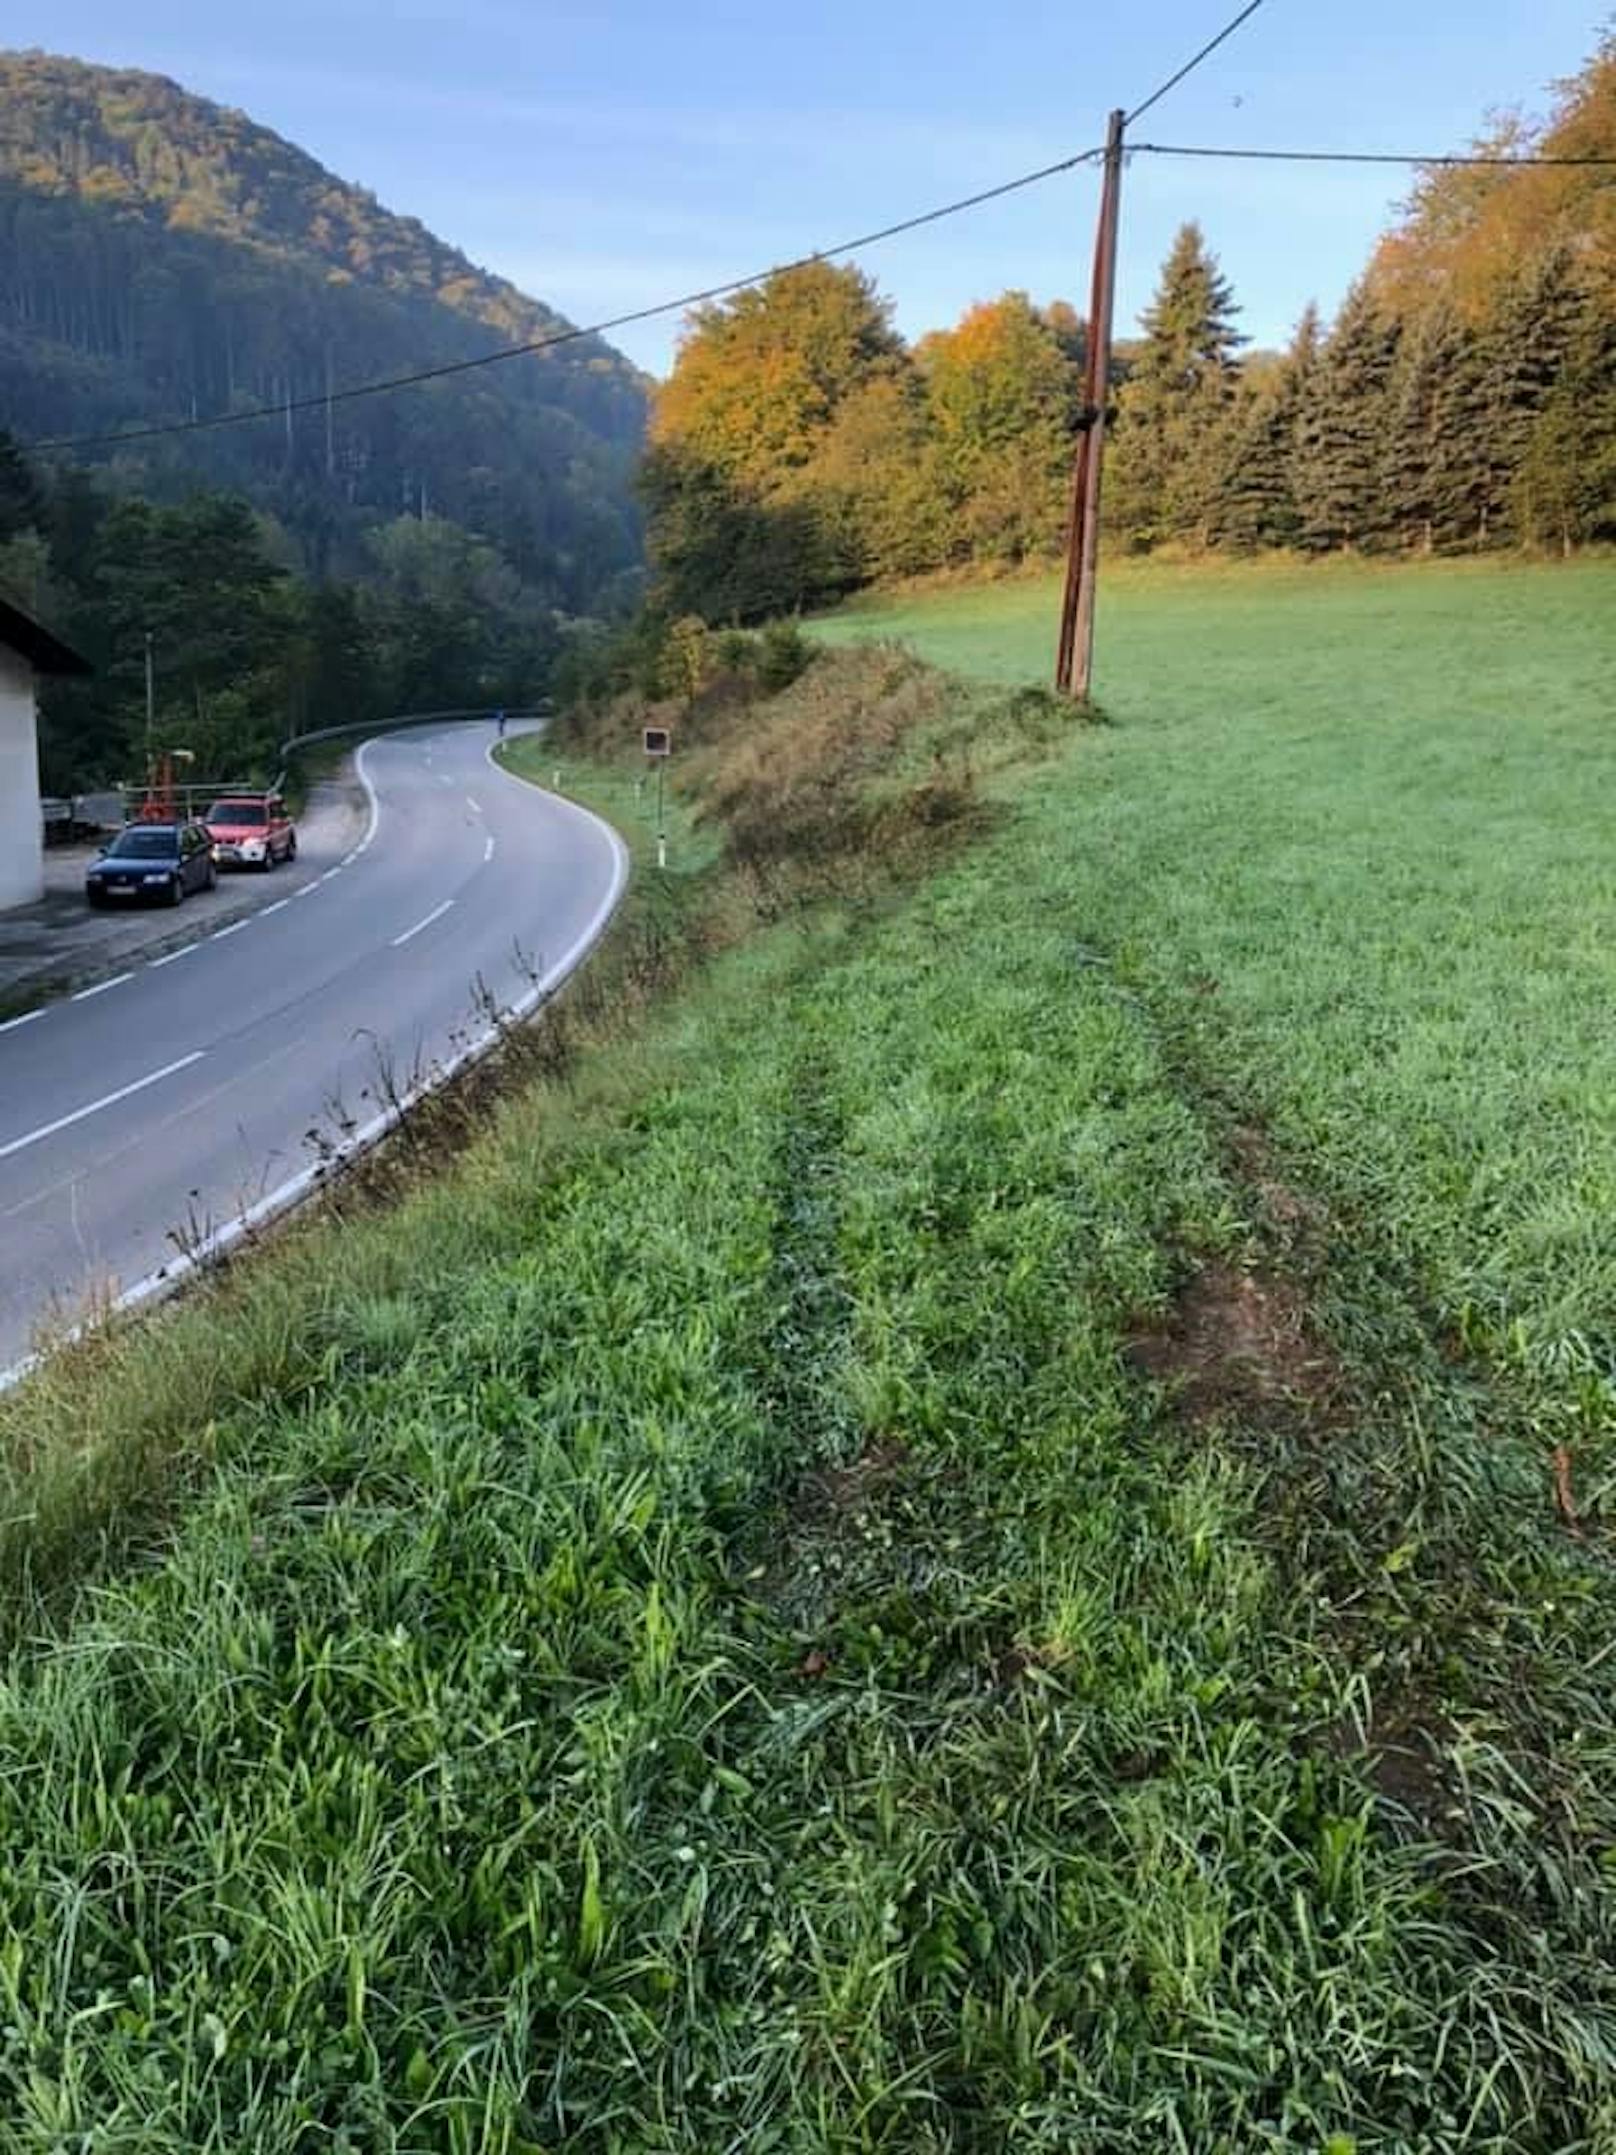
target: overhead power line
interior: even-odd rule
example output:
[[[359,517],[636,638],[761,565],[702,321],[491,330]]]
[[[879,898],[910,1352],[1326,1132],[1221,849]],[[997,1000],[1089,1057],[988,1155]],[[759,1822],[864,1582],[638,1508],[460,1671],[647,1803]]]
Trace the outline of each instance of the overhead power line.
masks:
[[[1211,39],[1145,99],[1125,115],[1124,126],[1129,126],[1170,93],[1226,41],[1264,4],[1264,0],[1251,0]]]
[[[807,255],[581,327],[572,327],[493,351],[347,387],[208,416],[103,434],[51,438],[21,445],[32,453],[58,452],[138,443],[158,438],[194,434],[333,406],[443,379],[595,337],[730,296],[773,275],[849,254],[997,200],[1099,159],[1104,152],[1097,148],[1079,152],[1004,182]]]
[[[1190,158],[1280,162],[1338,163],[1368,165],[1421,165],[1462,168],[1475,167],[1521,170],[1564,168],[1616,168],[1616,156],[1583,156],[1372,152],[1328,150],[1299,150],[1141,143],[1128,144],[1129,153]]]

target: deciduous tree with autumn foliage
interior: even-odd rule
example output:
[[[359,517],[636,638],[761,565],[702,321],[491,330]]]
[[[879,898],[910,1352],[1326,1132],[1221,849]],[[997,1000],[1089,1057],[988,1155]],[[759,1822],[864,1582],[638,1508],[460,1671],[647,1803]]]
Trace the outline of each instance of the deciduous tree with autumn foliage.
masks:
[[[1430,171],[1326,330],[1309,307],[1288,352],[1242,354],[1235,297],[1196,224],[1181,229],[1119,377],[1105,522],[1112,541],[1138,549],[1424,553],[1520,545],[1566,550],[1616,537],[1616,193],[1607,170],[1534,164],[1535,157],[1616,157],[1616,36],[1607,39],[1539,127],[1514,119],[1480,145],[1518,165]],[[658,396],[644,481],[661,604],[713,620],[748,620],[813,604],[872,580],[955,565],[1008,565],[1058,549],[1078,416],[1083,340],[1071,307],[1009,292],[906,348],[877,289],[859,269],[817,263],[780,274],[691,319],[671,377]]]

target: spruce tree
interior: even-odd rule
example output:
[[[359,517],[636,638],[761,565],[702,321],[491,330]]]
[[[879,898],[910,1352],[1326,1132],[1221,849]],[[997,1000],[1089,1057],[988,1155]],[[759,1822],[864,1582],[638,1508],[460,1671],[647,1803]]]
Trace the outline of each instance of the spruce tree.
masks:
[[[1397,324],[1381,313],[1363,280],[1351,288],[1321,354],[1313,387],[1299,425],[1295,471],[1303,544],[1316,551],[1350,548],[1372,550],[1387,543],[1396,526],[1387,499],[1395,457],[1390,392],[1399,333]]]
[[[1477,543],[1483,546],[1509,543],[1523,537],[1514,514],[1521,500],[1519,486],[1540,413],[1574,364],[1584,321],[1585,300],[1575,278],[1571,257],[1562,248],[1528,261],[1509,284],[1485,338],[1483,429]]]
[[[1486,417],[1485,377],[1481,345],[1474,330],[1447,304],[1440,300],[1404,332],[1389,392],[1391,405],[1390,466],[1387,476],[1387,507],[1400,541],[1408,550],[1429,553],[1474,543],[1486,482],[1483,452]]]
[[[1569,349],[1559,375],[1546,392],[1534,416],[1513,480],[1510,506],[1513,529],[1526,543],[1553,546],[1566,555],[1590,540],[1616,538],[1616,290],[1587,285],[1578,293]]]
[[[1267,379],[1243,388],[1235,409],[1220,495],[1217,532],[1220,542],[1248,550],[1296,545],[1302,532],[1295,486],[1295,442],[1317,370],[1320,334],[1317,309],[1310,304],[1298,325],[1291,344]]]
[[[1216,525],[1218,493],[1227,451],[1226,425],[1236,386],[1236,353],[1245,340],[1234,327],[1236,308],[1231,288],[1205,244],[1199,226],[1182,226],[1164,267],[1157,293],[1142,319],[1143,335],[1120,393],[1110,494],[1110,521],[1139,546],[1176,538],[1209,543]]]

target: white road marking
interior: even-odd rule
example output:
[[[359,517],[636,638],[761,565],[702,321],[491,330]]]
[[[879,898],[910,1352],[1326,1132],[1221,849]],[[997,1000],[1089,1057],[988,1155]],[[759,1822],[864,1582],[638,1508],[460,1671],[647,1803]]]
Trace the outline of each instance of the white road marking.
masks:
[[[485,863],[493,858],[496,848],[494,836],[490,833],[486,838],[483,858]]]
[[[320,878],[315,878],[301,887],[292,894],[292,898],[300,898],[315,890],[318,886]]]
[[[250,919],[242,919],[215,931],[208,940],[220,940],[239,932],[250,924]]]
[[[455,903],[454,898],[445,900],[412,927],[399,936],[393,939],[392,947],[401,947],[445,914]]]
[[[36,1129],[0,1147],[0,1160],[7,1158],[114,1104],[167,1078],[203,1059],[204,1051],[197,1050],[74,1111]]]
[[[318,880],[322,883],[328,882],[342,872],[342,863],[325,871]]]
[[[468,794],[466,797],[468,805],[474,813],[481,814],[480,804],[475,797]]]
[[[126,972],[73,994],[69,999],[74,1002],[81,1002],[100,995],[134,977],[132,972]]]
[[[326,1180],[331,1169],[323,1162],[304,1169],[262,1197],[236,1219],[211,1232],[202,1243],[140,1279],[117,1296],[108,1315],[118,1315],[137,1310],[168,1295],[205,1266],[226,1253],[261,1224],[293,1208]],[[594,828],[613,857],[612,883],[587,925],[566,952],[512,1004],[507,1016],[519,1020],[575,968],[600,937],[629,879],[629,855],[618,835],[596,815],[569,803],[570,812]],[[502,1036],[496,1024],[456,1052],[445,1067],[353,1133],[341,1148],[338,1164],[357,1158],[391,1130],[410,1105],[488,1052]],[[0,1394],[17,1385],[42,1364],[43,1353],[31,1353],[0,1373]],[[511,785],[526,785],[497,761],[492,746],[485,752],[488,765]],[[86,1322],[74,1326],[65,1340],[84,1338],[92,1327]],[[360,776],[365,780],[363,747],[359,756]],[[367,780],[373,806],[373,833],[378,810]]]
[[[35,1021],[44,1015],[44,1009],[36,1009],[0,1023],[0,1035]]]
[[[201,946],[200,941],[182,947],[166,955],[148,961],[148,969],[159,969],[196,952]]]
[[[259,917],[267,917],[287,907],[291,901],[290,898],[283,898],[262,909],[262,912]]]

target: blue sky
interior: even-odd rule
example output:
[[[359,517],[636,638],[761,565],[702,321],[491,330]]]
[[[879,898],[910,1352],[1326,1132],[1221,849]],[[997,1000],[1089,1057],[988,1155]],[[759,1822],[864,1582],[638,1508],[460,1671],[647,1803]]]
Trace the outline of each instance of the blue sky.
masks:
[[[7,41],[162,72],[265,123],[576,320],[591,321],[788,258],[1011,176],[1099,139],[1108,107],[1136,103],[1233,12],[1233,0],[1160,0],[1152,8],[1026,0],[1011,13],[950,0],[828,0],[796,10],[731,0],[550,5],[498,0],[280,0],[270,9],[168,0],[9,0]],[[1348,8],[1272,0],[1139,128],[1144,139],[1241,145],[1426,149],[1463,146],[1492,110],[1544,106],[1550,84],[1582,64],[1608,15],[1608,0],[1365,0]],[[1218,166],[1138,158],[1127,171],[1118,328],[1131,328],[1178,222],[1197,216],[1234,284],[1255,342],[1281,342],[1309,297],[1332,309],[1407,187],[1397,171]],[[1039,300],[1086,293],[1095,180],[1082,172],[873,250],[864,257],[910,336],[952,320],[974,299],[1021,286]],[[615,340],[648,369],[666,370],[679,326],[675,317]]]

